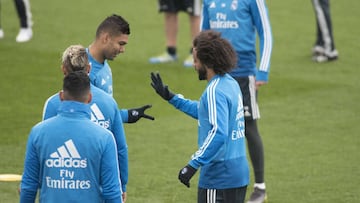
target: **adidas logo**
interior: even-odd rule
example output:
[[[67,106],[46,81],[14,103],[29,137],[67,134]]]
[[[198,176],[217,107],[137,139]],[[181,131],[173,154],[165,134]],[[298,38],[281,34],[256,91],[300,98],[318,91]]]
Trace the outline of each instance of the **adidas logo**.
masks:
[[[57,168],[61,167],[72,168],[85,168],[87,167],[87,163],[86,159],[81,159],[81,157],[77,149],[72,140],[71,138],[70,140],[66,141],[62,146],[58,147],[56,151],[51,154],[50,155],[50,159],[46,159],[46,166],[50,168],[54,168],[53,167]]]
[[[65,145],[58,147],[57,151],[51,154],[50,157],[53,158],[61,158],[59,157],[66,158],[71,158],[69,157],[76,158],[81,158],[72,140],[71,139],[67,141],[66,140]]]
[[[102,85],[106,84],[106,82],[102,77],[101,84]]]
[[[103,114],[99,108],[96,103],[95,103],[90,106],[91,110],[91,121],[95,122],[96,123],[102,127],[107,129],[110,127],[110,123],[107,119],[106,121],[105,118]]]

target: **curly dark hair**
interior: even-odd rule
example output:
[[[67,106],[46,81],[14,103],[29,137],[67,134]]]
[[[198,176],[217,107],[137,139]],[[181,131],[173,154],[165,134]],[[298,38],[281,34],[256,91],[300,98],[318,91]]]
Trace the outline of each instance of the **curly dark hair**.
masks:
[[[208,68],[213,69],[216,74],[224,75],[224,74],[229,72],[236,66],[237,60],[237,56],[235,51],[229,41],[221,37],[221,33],[216,31],[210,30],[200,32],[198,36],[193,40],[193,48],[196,49],[196,55],[200,62]]]

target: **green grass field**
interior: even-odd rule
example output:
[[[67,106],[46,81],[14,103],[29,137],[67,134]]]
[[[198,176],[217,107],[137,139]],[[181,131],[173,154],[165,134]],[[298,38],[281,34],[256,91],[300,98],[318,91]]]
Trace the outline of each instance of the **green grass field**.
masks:
[[[87,46],[93,39],[97,25],[107,16],[114,13],[124,16],[131,24],[131,35],[125,53],[110,63],[112,67],[114,83],[114,96],[122,108],[129,108],[149,104],[154,105],[147,113],[156,117],[156,121],[142,120],[135,124],[125,124],[129,151],[129,166],[128,203],[159,203],[196,202],[198,173],[191,181],[192,186],[189,190],[177,181],[178,170],[187,163],[191,155],[197,148],[197,122],[174,109],[154,93],[150,85],[150,71],[161,71],[164,80],[174,92],[181,93],[191,99],[198,99],[206,84],[197,80],[197,75],[193,69],[182,68],[182,61],[187,55],[190,44],[188,17],[181,13],[181,25],[178,42],[179,55],[181,60],[177,63],[165,65],[149,65],[148,58],[153,55],[161,53],[164,49],[163,20],[162,15],[158,13],[156,0],[119,0],[97,1],[93,0],[31,1],[34,23],[34,37],[29,43],[19,44],[14,41],[18,30],[18,20],[12,0],[1,0],[1,22],[6,37],[0,41],[0,67],[2,73],[0,83],[0,173],[22,173],[25,148],[28,134],[32,126],[41,120],[42,108],[46,99],[61,88],[60,56],[63,50],[71,44],[80,44]],[[331,7],[336,45],[341,57],[337,62],[318,64],[311,61],[310,51],[315,39],[315,19],[312,6],[310,1],[286,0],[268,0],[274,39],[270,83],[260,89],[259,100],[262,118],[258,123],[265,147],[266,180],[269,203],[325,203],[334,202],[355,203],[360,201],[359,187],[360,179],[360,124],[360,86],[357,78],[360,74],[359,50],[360,44],[359,12],[360,0],[332,1]],[[0,203],[19,202],[19,197],[17,193],[18,182],[0,182]],[[250,185],[248,194],[252,190]]]

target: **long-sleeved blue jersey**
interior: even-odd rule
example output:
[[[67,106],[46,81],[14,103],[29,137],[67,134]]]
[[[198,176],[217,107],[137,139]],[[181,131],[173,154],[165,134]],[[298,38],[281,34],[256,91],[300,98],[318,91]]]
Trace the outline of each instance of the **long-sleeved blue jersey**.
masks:
[[[89,75],[92,84],[106,92],[112,96],[113,96],[113,87],[112,74],[111,69],[106,59],[104,63],[100,63],[93,58],[89,52],[88,48],[85,50],[87,50],[89,61],[91,65],[91,71]]]
[[[100,89],[91,84],[92,99],[90,103],[91,115],[91,119],[92,121],[109,130],[113,133],[117,145],[119,164],[120,174],[122,185],[122,189],[125,193],[126,189],[126,185],[128,181],[128,151],[125,134],[122,121],[118,111],[118,107],[116,101],[109,95]],[[58,93],[48,98],[48,99],[45,103],[43,111],[43,120],[56,116],[61,105],[61,101]]]
[[[111,132],[101,127],[90,120],[90,106],[79,102],[69,101],[65,101],[61,103],[58,115],[54,117],[41,122],[33,127],[28,138],[23,175],[21,183],[20,203],[35,202],[36,195],[38,188],[40,192],[39,198],[40,202],[91,202],[95,203],[106,202],[122,202],[121,193],[121,183],[119,173],[117,158],[116,146],[114,138]]]
[[[113,87],[112,74],[111,69],[106,59],[104,63],[100,63],[93,58],[90,53],[88,48],[86,48],[86,51],[88,55],[89,63],[91,64],[91,68],[89,76],[90,80],[91,83],[97,87],[101,89],[112,96],[113,96]],[[119,109],[121,117],[123,122],[126,123],[128,122],[128,110],[126,109]]]
[[[168,102],[181,111],[198,120],[198,143],[199,149],[193,154],[189,164],[196,169],[201,168],[198,187],[202,188],[221,189],[236,188],[248,185],[249,181],[249,170],[246,155],[244,117],[242,99],[242,95],[238,84],[228,73],[223,76],[217,75],[210,80],[204,92],[200,98],[200,102],[185,99],[177,94]]]
[[[203,9],[201,27],[202,30],[212,29],[222,33],[222,37],[223,37],[230,41],[237,53],[238,58],[238,62],[237,66],[230,74],[235,77],[246,77],[250,75],[255,75],[257,81],[268,81],[268,74],[270,70],[270,60],[272,49],[272,34],[265,0],[203,0]],[[257,64],[256,63],[257,58],[256,53],[256,30],[259,36],[260,54],[259,69],[256,68]]]

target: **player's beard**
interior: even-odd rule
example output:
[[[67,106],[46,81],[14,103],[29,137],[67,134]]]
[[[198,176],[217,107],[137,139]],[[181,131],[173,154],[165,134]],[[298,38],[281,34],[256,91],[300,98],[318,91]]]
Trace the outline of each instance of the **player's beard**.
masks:
[[[114,53],[110,53],[106,56],[104,57],[108,60],[112,60],[111,61],[115,59],[118,55],[119,54]]]
[[[203,66],[202,66],[198,69],[197,73],[198,71],[198,76],[199,80],[206,80],[207,78],[207,71],[205,67]]]
[[[104,57],[106,60],[110,60],[111,61],[115,59],[120,53],[119,51],[114,48],[110,46],[108,46],[106,50],[104,52]]]

